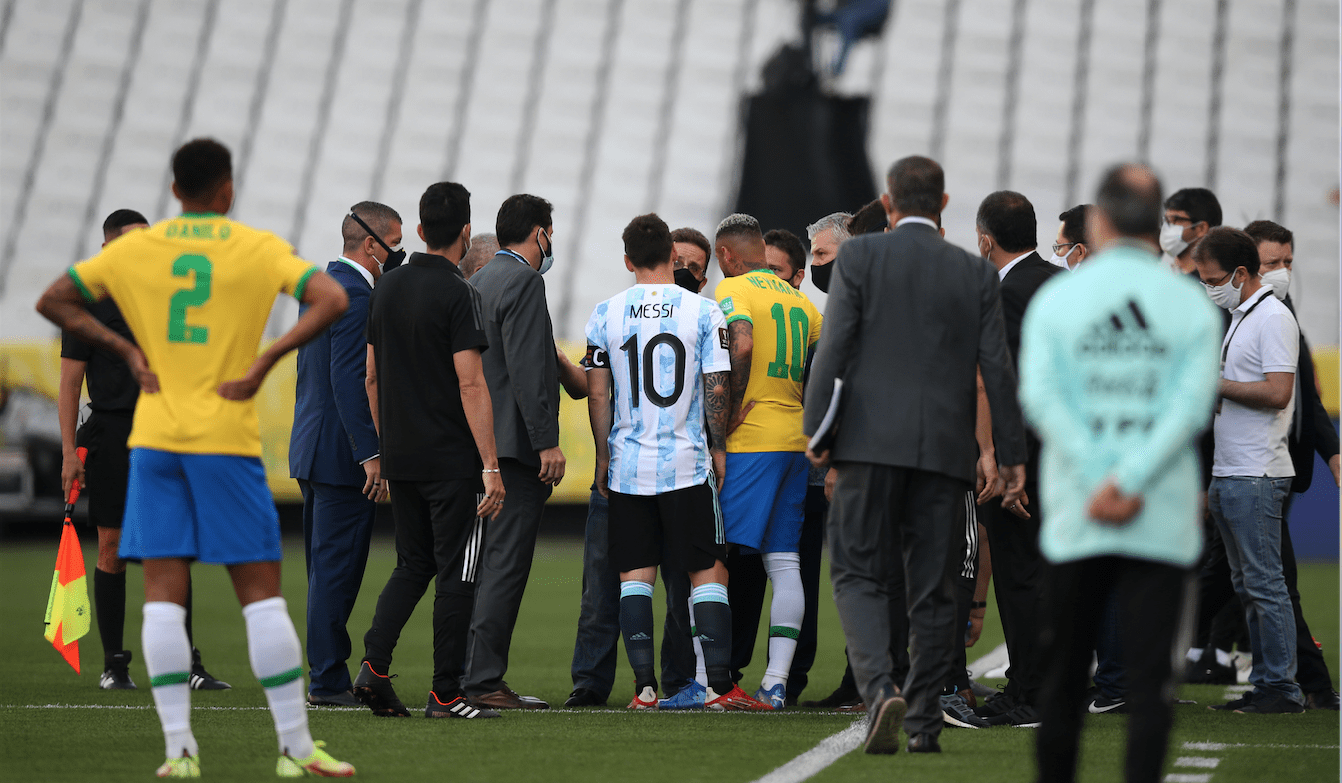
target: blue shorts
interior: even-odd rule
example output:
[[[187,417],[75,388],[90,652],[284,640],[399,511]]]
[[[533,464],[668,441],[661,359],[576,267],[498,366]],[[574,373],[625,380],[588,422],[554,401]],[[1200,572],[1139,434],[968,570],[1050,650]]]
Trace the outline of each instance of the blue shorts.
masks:
[[[137,447],[130,451],[130,473],[119,554],[124,559],[190,558],[222,565],[282,560],[278,512],[268,488],[260,458],[230,455],[186,454]]]
[[[795,452],[727,453],[727,473],[720,499],[728,542],[760,552],[798,552],[804,509],[809,463],[804,454]]]

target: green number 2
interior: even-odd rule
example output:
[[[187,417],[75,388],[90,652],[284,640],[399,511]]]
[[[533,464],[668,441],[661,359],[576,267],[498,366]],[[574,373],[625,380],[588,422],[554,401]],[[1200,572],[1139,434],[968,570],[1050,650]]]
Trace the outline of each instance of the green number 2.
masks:
[[[170,300],[168,328],[168,342],[204,344],[208,342],[208,327],[191,325],[186,322],[188,308],[201,306],[207,302],[211,295],[212,265],[209,259],[203,255],[183,254],[175,260],[172,267],[172,274],[176,277],[188,277],[194,271],[194,284],[189,288],[183,288],[174,293]]]
[[[805,311],[799,307],[792,307],[785,317],[782,303],[773,303],[770,312],[776,326],[776,359],[767,365],[767,376],[775,378],[790,378],[794,381],[801,382],[803,376],[805,355],[809,336],[809,320]],[[792,339],[791,352],[792,364],[788,363],[788,336]]]

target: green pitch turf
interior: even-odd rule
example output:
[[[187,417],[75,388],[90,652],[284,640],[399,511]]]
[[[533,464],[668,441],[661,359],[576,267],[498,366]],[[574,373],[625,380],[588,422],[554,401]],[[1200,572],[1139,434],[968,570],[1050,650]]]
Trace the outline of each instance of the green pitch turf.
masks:
[[[631,674],[622,658],[610,709],[521,714],[485,721],[375,719],[364,710],[310,710],[313,735],[327,741],[335,757],[354,762],[363,781],[753,781],[854,723],[852,716],[794,710],[778,714],[630,714],[621,709],[632,695]],[[0,781],[143,781],[162,760],[162,739],[139,649],[141,573],[132,566],[128,587],[127,646],[136,653],[131,673],[141,690],[106,693],[96,688],[103,653],[95,630],[82,640],[83,674],[77,677],[42,638],[42,617],[56,548],[54,544],[8,544],[0,552],[0,619],[8,631],[0,696]],[[1210,774],[1212,783],[1247,781],[1337,781],[1339,776],[1338,714],[1313,712],[1294,716],[1227,716],[1204,708],[1225,699],[1225,688],[1184,686],[1180,694],[1200,704],[1178,707],[1169,761],[1171,774]],[[199,565],[195,570],[196,641],[211,672],[234,685],[232,692],[194,692],[193,728],[201,745],[204,777],[216,781],[271,780],[276,756],[274,734],[261,689],[249,669],[243,623],[224,569]],[[570,540],[545,540],[540,546],[515,637],[507,680],[519,692],[543,697],[558,707],[571,689],[569,670],[581,585],[581,544]],[[851,752],[812,779],[820,781],[1027,781],[1033,779],[1032,730],[1003,728],[984,731],[947,730],[941,735],[945,753],[937,757],[873,757]],[[423,601],[404,633],[393,670],[399,695],[416,713],[431,681],[430,599]],[[1302,566],[1301,589],[1312,628],[1329,653],[1336,681],[1338,630],[1338,569],[1336,564]],[[1121,781],[1125,716],[1093,716],[1086,726],[1082,780]],[[822,698],[836,685],[843,670],[843,643],[833,602],[822,600],[821,645],[807,697]],[[395,560],[388,541],[376,541],[351,627],[357,661],[375,600]],[[302,636],[305,596],[301,547],[292,542],[286,551],[284,586],[291,613]],[[970,660],[996,647],[1002,637],[990,607],[988,625]],[[1220,758],[1215,769],[1174,767],[1177,757]],[[761,643],[744,684],[753,690],[762,671],[766,651]],[[96,563],[91,534],[83,531],[87,568]],[[1220,744],[1213,750],[1185,750],[1187,742]]]

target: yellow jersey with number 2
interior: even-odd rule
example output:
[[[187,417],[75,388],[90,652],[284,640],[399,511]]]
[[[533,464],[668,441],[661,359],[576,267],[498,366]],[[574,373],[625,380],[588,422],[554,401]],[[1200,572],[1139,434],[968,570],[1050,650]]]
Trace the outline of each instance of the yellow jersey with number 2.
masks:
[[[810,299],[765,267],[723,281],[716,287],[715,294],[730,330],[736,320],[752,323],[753,348],[750,373],[742,406],[756,403],[743,423],[727,438],[728,452],[804,452],[808,441],[802,433],[802,380],[809,351],[819,339],[823,318]]]
[[[270,232],[259,231],[216,214],[185,214],[118,237],[93,257],[70,268],[68,275],[90,303],[109,296],[116,302],[160,384],[159,393],[140,393],[128,445],[181,453],[199,453],[260,457],[261,447],[255,400],[229,401],[216,392],[221,383],[243,377],[254,360],[276,295],[287,292],[299,300],[315,266],[297,257],[290,245]]]

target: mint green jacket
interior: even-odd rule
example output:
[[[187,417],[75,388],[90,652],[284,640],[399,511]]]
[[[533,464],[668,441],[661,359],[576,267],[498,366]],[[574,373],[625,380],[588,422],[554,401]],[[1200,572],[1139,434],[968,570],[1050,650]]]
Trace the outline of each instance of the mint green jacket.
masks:
[[[1110,246],[1071,274],[1057,275],[1037,293],[1024,317],[1020,355],[1020,401],[1026,416],[1042,440],[1040,487],[1043,516],[1039,547],[1048,560],[1057,563],[1111,554],[1190,567],[1196,562],[1203,547],[1198,505],[1200,474],[1195,438],[1208,426],[1218,389],[1221,319],[1202,286],[1165,268],[1145,245],[1124,241]],[[1087,517],[1090,496],[1110,477],[1124,494],[1141,494],[1144,509],[1124,527],[1105,526]]]

